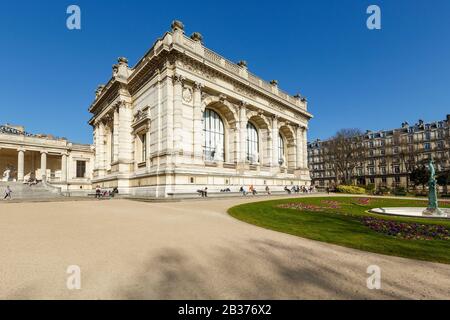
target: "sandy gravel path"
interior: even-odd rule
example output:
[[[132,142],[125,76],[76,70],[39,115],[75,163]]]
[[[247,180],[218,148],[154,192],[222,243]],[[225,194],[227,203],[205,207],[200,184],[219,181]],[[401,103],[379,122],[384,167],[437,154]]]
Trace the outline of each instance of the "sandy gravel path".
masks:
[[[450,298],[450,265],[424,262],[363,252],[300,238],[256,227],[236,220],[225,213],[230,206],[252,199],[234,199],[198,200],[164,203],[147,203],[124,200],[28,203],[0,203],[0,299],[37,299],[82,299],[261,299],[342,299],[391,298],[410,299]],[[366,286],[366,268],[372,264],[380,266],[382,273],[382,289],[370,291]],[[68,290],[66,286],[68,265],[77,265],[81,268],[82,290]]]

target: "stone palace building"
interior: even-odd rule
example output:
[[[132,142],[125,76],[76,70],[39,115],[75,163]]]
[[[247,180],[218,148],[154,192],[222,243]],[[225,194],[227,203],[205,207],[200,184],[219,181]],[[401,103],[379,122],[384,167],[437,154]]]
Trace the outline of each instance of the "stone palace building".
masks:
[[[1,181],[6,182],[21,182],[33,179],[43,181],[49,185],[58,188],[62,191],[72,191],[87,190],[91,189],[92,172],[94,160],[94,153],[91,145],[87,145],[72,143],[64,139],[58,138],[48,135],[39,135],[27,133],[22,126],[15,126],[6,124],[0,126],[0,165]]]
[[[237,192],[240,186],[254,185],[261,193],[267,185],[273,190],[281,190],[287,185],[306,185],[310,183],[310,175],[307,163],[307,139],[308,121],[313,117],[307,110],[307,100],[299,95],[291,96],[281,90],[275,80],[267,82],[250,73],[245,62],[233,63],[205,47],[201,35],[197,32],[188,37],[181,22],[173,21],[172,30],[156,41],[134,67],[130,67],[126,58],[119,58],[118,63],[113,66],[111,79],[104,85],[98,87],[95,100],[88,109],[93,115],[90,122],[94,130],[95,159],[93,165],[92,185],[107,188],[118,187],[120,192],[134,195],[164,197],[179,193],[191,193],[205,187],[212,193],[227,188]]]

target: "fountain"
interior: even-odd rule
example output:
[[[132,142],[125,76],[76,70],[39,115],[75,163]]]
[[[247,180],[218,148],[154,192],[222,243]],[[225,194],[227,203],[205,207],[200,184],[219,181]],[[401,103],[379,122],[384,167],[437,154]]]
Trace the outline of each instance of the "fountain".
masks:
[[[372,209],[368,212],[375,213],[392,215],[407,216],[415,217],[438,218],[450,218],[450,209],[442,209],[438,207],[437,192],[436,174],[432,158],[431,157],[428,164],[430,172],[430,178],[428,184],[429,188],[428,197],[428,208],[409,207],[387,208],[378,208]]]

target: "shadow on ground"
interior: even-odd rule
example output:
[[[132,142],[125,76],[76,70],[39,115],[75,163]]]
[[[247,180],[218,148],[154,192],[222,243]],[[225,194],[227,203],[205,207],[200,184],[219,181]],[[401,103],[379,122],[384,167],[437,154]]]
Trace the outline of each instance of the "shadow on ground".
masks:
[[[388,299],[431,298],[449,298],[449,293],[438,289],[427,290],[431,285],[412,274],[405,273],[405,277],[389,281],[382,278],[382,290],[369,290],[366,285],[367,274],[366,269],[371,262],[367,261],[357,265],[335,260],[331,249],[329,255],[317,255],[316,251],[297,245],[288,246],[272,240],[253,240],[248,242],[248,247],[222,248],[203,250],[199,249],[198,255],[194,257],[185,255],[182,250],[170,248],[162,250],[149,258],[144,268],[137,273],[131,282],[121,287],[117,293],[124,299],[328,299],[368,299],[373,298]],[[441,279],[449,279],[450,274],[445,267],[441,270],[434,270]],[[389,272],[389,263],[386,259],[384,272]],[[378,262],[384,266],[383,258]]]

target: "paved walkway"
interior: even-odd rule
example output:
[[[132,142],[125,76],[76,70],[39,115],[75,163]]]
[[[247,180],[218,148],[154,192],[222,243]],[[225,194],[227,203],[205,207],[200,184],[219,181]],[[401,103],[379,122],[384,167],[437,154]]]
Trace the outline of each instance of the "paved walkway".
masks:
[[[0,298],[78,299],[82,298],[95,299],[272,299],[305,299],[426,298],[450,299],[450,266],[368,253],[300,238],[256,227],[236,220],[226,214],[226,209],[235,204],[253,200],[233,198],[207,201],[195,200],[167,203],[148,203],[123,200],[26,203],[0,203]],[[369,290],[366,286],[366,268],[371,264],[379,265],[382,273],[382,290]],[[67,290],[66,285],[68,265],[77,265],[81,267],[82,290]]]

